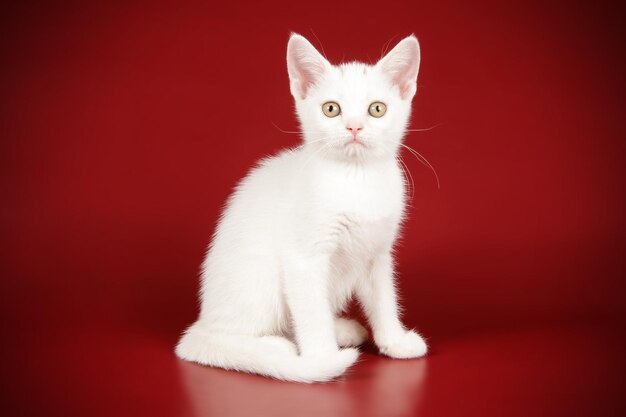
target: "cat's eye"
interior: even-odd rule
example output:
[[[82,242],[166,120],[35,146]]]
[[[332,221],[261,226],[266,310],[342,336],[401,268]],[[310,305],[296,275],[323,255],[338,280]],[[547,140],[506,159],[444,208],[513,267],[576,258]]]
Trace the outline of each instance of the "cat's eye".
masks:
[[[322,109],[324,114],[328,117],[332,118],[338,116],[341,112],[340,106],[335,102],[327,102],[323,104]]]
[[[369,114],[374,117],[379,118],[383,116],[386,112],[387,108],[385,104],[381,102],[375,102],[370,105],[369,110]]]

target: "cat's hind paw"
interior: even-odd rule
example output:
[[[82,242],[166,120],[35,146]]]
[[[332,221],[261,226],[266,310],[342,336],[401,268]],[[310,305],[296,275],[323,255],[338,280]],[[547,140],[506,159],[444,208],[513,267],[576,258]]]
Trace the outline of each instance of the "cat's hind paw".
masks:
[[[335,331],[337,343],[340,347],[354,347],[362,345],[369,338],[369,334],[365,327],[355,320],[343,318],[337,318],[335,321]]]

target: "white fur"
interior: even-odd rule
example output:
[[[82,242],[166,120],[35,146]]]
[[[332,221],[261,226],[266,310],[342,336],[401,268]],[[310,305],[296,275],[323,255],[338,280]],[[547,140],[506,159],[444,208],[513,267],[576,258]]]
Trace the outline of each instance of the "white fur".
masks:
[[[382,354],[396,358],[423,357],[427,349],[424,341],[416,332],[406,330],[400,322],[394,280],[392,248],[397,236],[405,205],[405,184],[396,158],[409,118],[420,59],[418,41],[412,36],[403,40],[374,67],[357,62],[332,67],[305,38],[295,34],[289,40],[287,59],[291,86],[304,138],[302,146],[264,160],[241,181],[228,201],[203,265],[200,318],[184,334],[175,350],[179,357],[202,364],[260,374],[284,380],[307,382],[330,380],[340,375],[357,360],[358,350],[352,347],[363,343],[368,337],[367,331],[357,322],[340,317],[353,295],[357,296],[372,328],[374,340]],[[329,100],[340,104],[342,113],[333,119],[323,115],[322,105]],[[379,101],[385,103],[388,111],[382,118],[374,118],[368,114],[370,103]],[[350,143],[352,136],[346,127],[362,127],[358,137],[362,144]]]

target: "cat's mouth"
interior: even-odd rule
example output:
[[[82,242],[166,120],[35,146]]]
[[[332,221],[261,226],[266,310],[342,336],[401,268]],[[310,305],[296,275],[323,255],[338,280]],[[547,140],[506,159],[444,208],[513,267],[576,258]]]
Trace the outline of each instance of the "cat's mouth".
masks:
[[[343,146],[346,147],[360,146],[361,147],[367,147],[366,143],[360,138],[356,137],[351,137],[346,139]]]

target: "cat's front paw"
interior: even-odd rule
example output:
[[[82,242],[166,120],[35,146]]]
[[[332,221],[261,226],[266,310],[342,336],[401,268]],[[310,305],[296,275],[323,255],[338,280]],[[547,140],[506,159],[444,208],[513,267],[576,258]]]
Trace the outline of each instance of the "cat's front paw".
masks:
[[[414,331],[405,331],[394,336],[375,341],[376,342],[381,353],[392,358],[403,359],[416,358],[424,356],[427,352],[428,348],[426,343],[422,337]]]

